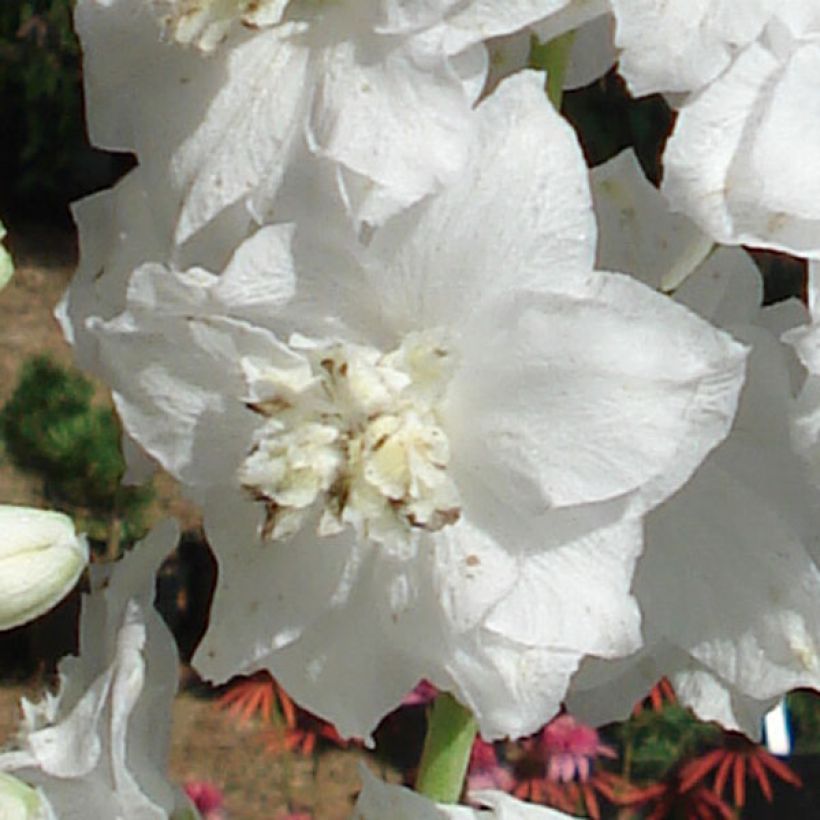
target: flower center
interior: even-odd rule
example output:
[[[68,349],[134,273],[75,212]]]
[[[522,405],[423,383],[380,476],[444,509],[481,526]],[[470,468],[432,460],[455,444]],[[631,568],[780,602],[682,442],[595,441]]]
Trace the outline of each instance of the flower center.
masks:
[[[225,37],[235,21],[239,20],[244,25],[251,28],[260,28],[278,23],[281,19],[285,3],[280,0],[153,0],[156,12],[168,38],[184,45],[193,45],[207,52],[213,51]]]
[[[460,518],[460,498],[447,470],[450,459],[449,443],[437,412],[452,371],[452,361],[439,332],[409,334],[398,348],[384,355],[373,347],[336,343],[326,344],[295,336],[289,347],[297,356],[294,366],[279,368],[245,358],[242,364],[254,398],[247,406],[267,419],[255,434],[253,448],[239,470],[240,483],[266,504],[265,538],[284,538],[295,533],[315,506],[321,506],[318,535],[334,535],[350,524],[360,536],[381,543],[407,544],[414,530],[436,531]]]

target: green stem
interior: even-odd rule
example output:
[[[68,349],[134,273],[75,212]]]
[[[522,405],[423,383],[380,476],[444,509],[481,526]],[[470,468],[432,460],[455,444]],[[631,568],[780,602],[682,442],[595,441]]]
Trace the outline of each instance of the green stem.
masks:
[[[562,99],[564,82],[569,61],[572,45],[575,35],[575,31],[570,31],[544,44],[533,44],[530,56],[530,61],[533,66],[547,72],[547,81],[546,88],[548,97],[556,109],[560,110]]]
[[[429,718],[427,731],[416,783],[416,790],[437,802],[444,803],[456,803],[461,794],[477,726],[472,714],[447,693],[442,693],[435,699]]]

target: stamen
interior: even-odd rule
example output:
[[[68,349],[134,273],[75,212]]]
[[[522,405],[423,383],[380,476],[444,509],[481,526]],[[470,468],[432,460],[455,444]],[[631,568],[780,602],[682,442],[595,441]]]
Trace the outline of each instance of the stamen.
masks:
[[[291,341],[291,348],[302,355],[310,371],[300,364],[298,379],[289,371],[249,364],[244,368],[256,399],[246,406],[268,420],[256,433],[253,446],[239,472],[239,480],[267,509],[261,535],[271,539],[285,538],[298,531],[311,509],[322,508],[317,531],[322,537],[337,534],[348,524],[361,536],[379,542],[407,543],[414,530],[436,531],[459,520],[461,499],[447,469],[450,460],[449,443],[437,412],[453,367],[440,333],[410,334],[400,346],[386,355],[371,347],[341,344],[323,345],[300,338]]]

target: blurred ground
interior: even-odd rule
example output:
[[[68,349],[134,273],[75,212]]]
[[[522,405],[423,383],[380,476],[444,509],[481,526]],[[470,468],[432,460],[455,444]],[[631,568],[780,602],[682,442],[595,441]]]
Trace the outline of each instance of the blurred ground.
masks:
[[[243,725],[214,708],[212,699],[187,693],[179,696],[175,702],[171,762],[172,777],[178,782],[200,779],[210,780],[224,789],[229,820],[275,820],[289,809],[310,810],[316,819],[339,820],[349,815],[352,799],[359,786],[356,766],[366,757],[362,751],[329,749],[321,753],[315,766],[313,760],[288,754],[276,756],[265,751],[262,727],[256,724]],[[20,368],[28,357],[45,352],[63,365],[71,365],[71,354],[52,313],[67,284],[75,267],[76,249],[73,234],[29,226],[15,231],[11,227],[7,245],[16,262],[15,277],[0,294],[0,407],[9,398],[17,383]],[[42,506],[39,481],[18,472],[0,450],[0,503]],[[180,498],[169,476],[157,476],[157,499],[149,517],[155,520],[171,513],[186,527],[196,522],[197,512]],[[0,683],[0,746],[9,740],[18,720],[18,702],[21,694],[36,695],[39,686]],[[77,607],[65,606],[58,615],[70,618]],[[100,387],[100,400],[106,400],[105,391]],[[8,671],[0,669],[0,681]]]
[[[195,780],[209,780],[224,789],[228,820],[277,820],[289,811],[308,811],[321,820],[346,820],[349,816],[353,799],[359,787],[357,769],[360,762],[368,759],[365,753],[357,749],[344,750],[328,749],[320,754],[315,765],[313,760],[290,754],[274,755],[266,751],[265,733],[259,723],[240,724],[214,707],[213,700],[182,693],[174,704],[170,769],[172,779],[179,783]],[[34,686],[0,685],[0,745],[10,738],[17,724],[19,697],[37,697],[38,688]]]

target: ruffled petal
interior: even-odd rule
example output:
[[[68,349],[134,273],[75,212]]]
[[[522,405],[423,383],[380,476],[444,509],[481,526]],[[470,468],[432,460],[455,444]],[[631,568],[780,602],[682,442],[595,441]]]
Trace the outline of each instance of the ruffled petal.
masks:
[[[310,81],[310,50],[299,38],[299,28],[283,26],[253,36],[228,52],[221,86],[210,95],[206,113],[173,152],[170,168],[177,189],[185,193],[175,233],[177,243],[184,242],[224,209],[245,197],[256,215],[264,215],[271,207],[288,161],[303,131],[309,96],[306,86]]]
[[[363,177],[367,186],[360,191],[348,185],[345,190],[354,221],[378,225],[395,212],[411,204],[455,178],[468,157],[473,133],[470,123],[470,108],[473,100],[466,92],[461,78],[452,70],[438,43],[419,36],[398,47],[391,39],[376,36],[328,45],[317,54],[312,75],[316,83],[307,131],[313,149]]]
[[[717,77],[729,64],[735,52],[755,39],[760,33],[771,15],[773,3],[769,0],[746,0],[742,14],[738,14],[736,4],[730,0],[688,0],[681,2],[662,0],[612,0],[613,11],[617,22],[615,42],[622,52],[618,69],[628,82],[632,94],[638,96],[654,92],[684,92],[698,89]]]
[[[721,327],[754,321],[757,317],[762,299],[762,281],[759,271],[745,251],[737,248],[719,247],[684,215],[671,213],[660,193],[645,177],[633,152],[629,149],[591,171],[592,190],[599,227],[597,268],[627,272],[654,289],[675,293],[675,300]]]
[[[811,104],[807,85],[820,67],[820,44],[792,44],[785,55],[777,48],[754,44],[745,49],[721,77],[683,106],[664,154],[664,178],[662,190],[674,209],[684,211],[718,241],[727,244],[746,244],[811,256],[819,254],[817,237],[820,224],[817,180],[804,170],[820,161],[816,144],[807,136],[820,129],[820,109]]]
[[[155,572],[176,538],[176,527],[168,523],[159,527],[111,572],[110,566],[92,579],[95,591],[83,601],[80,628],[80,655],[60,661],[61,688],[58,696],[36,706],[23,702],[26,721],[20,735],[21,751],[0,754],[0,770],[13,770],[22,780],[39,787],[60,816],[121,817],[125,820],[165,820],[175,805],[175,793],[165,775],[170,736],[169,714],[176,689],[177,655],[172,636],[153,606]]]
[[[454,53],[478,41],[513,33],[529,25],[553,16],[572,4],[574,0],[509,0],[501,4],[490,0],[474,0],[465,3],[446,18],[446,28],[445,47],[448,53]]]
[[[476,329],[462,340],[463,361],[451,387],[447,429],[452,431],[454,451],[469,464],[495,465],[494,480],[519,494],[519,503],[534,511],[634,494],[639,508],[645,509],[675,491],[729,430],[743,376],[745,349],[686,310],[624,276],[596,273],[563,294],[531,296],[496,313],[477,317]]]
[[[102,371],[114,391],[114,399],[127,430],[169,471],[195,485],[207,484],[216,469],[225,481],[247,452],[258,420],[242,403],[247,390],[239,361],[243,355],[252,355],[285,365],[293,355],[270,333],[243,320],[224,317],[273,317],[292,295],[294,286],[289,250],[290,230],[287,226],[272,226],[262,229],[240,246],[221,277],[197,269],[179,274],[159,265],[145,265],[135,270],[128,287],[128,310],[108,322],[95,318],[88,320],[97,340]],[[213,424],[220,425],[221,436],[214,436]],[[221,384],[213,384],[214,373],[220,373]]]
[[[820,662],[816,637],[820,632],[820,573],[810,553],[817,553],[817,504],[800,463],[789,446],[789,412],[792,390],[784,349],[763,329],[745,328],[743,336],[754,342],[746,385],[733,431],[675,496],[646,517],[646,551],[638,564],[633,589],[643,612],[645,637],[649,650],[634,658],[609,664],[587,662],[573,684],[570,706],[599,721],[622,717],[609,709],[624,709],[664,673],[680,688],[681,699],[706,719],[714,719],[757,736],[762,715],[785,691],[802,686],[816,687],[820,681]]]
[[[537,290],[555,289],[590,270],[594,252],[595,228],[588,189],[587,172],[575,135],[544,98],[542,74],[523,71],[506,81],[477,110],[481,145],[458,180],[428,204],[417,218],[386,226],[373,238],[367,263],[384,312],[398,330],[439,325],[457,328],[485,304],[497,301],[506,294],[526,288]]]
[[[670,213],[657,189],[647,180],[633,151],[625,150],[610,160],[594,168],[591,173],[591,186],[599,228],[596,268],[629,273],[654,289],[668,291],[678,286],[706,258],[713,246],[712,239],[698,229],[686,216]]]

